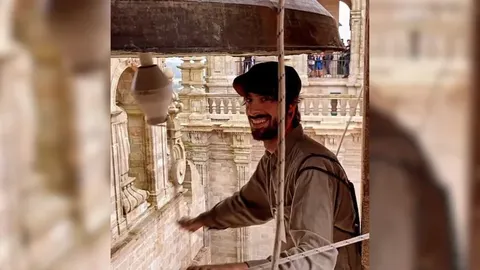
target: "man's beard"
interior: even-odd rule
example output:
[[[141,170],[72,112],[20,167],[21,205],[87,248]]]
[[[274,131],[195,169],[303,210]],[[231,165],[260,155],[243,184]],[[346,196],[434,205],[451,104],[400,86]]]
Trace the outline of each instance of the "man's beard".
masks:
[[[275,119],[271,119],[269,120],[269,124],[267,127],[255,129],[256,128],[251,127],[252,135],[254,139],[260,141],[271,140],[276,138],[278,134],[278,123]]]

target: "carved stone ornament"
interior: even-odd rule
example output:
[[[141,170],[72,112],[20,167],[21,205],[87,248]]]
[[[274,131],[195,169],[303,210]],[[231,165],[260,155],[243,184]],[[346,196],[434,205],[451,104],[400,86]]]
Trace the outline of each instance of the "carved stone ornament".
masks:
[[[176,116],[183,109],[183,104],[179,101],[178,96],[175,92],[173,95],[173,101],[169,109],[169,115],[167,123],[167,129],[169,148],[170,155],[169,178],[171,182],[175,185],[182,185],[185,179],[186,169],[186,152],[181,138],[182,136],[180,131],[181,127],[178,120]]]
[[[175,160],[171,168],[170,173],[172,182],[176,185],[182,185],[185,179],[186,169],[186,159],[179,159]]]
[[[136,70],[140,65],[140,59],[138,58],[129,58],[125,60],[127,65],[133,69]]]

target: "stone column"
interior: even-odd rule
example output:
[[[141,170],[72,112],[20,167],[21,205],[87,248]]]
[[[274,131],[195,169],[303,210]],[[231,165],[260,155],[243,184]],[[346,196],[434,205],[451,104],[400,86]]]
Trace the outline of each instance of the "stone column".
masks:
[[[351,15],[351,51],[350,70],[350,74],[348,82],[349,88],[348,90],[349,94],[357,94],[363,84],[364,79],[364,75],[363,68],[364,70],[364,65],[363,61],[365,48],[364,43],[365,38],[364,38],[366,29],[365,26],[365,0],[354,0],[352,4]]]
[[[25,194],[25,190],[39,193],[37,182],[34,176],[34,162],[37,154],[35,144],[38,140],[37,129],[38,114],[35,110],[35,91],[31,84],[34,75],[37,71],[29,58],[30,53],[14,46],[8,31],[11,11],[7,6],[15,2],[6,0],[0,10],[0,121],[2,125],[0,132],[0,198],[1,202],[0,213],[0,246],[2,250],[0,257],[0,265],[5,268],[24,270],[31,269],[31,257],[25,246],[23,235],[30,233],[25,226],[25,219],[32,213],[40,212],[42,220],[50,222],[49,218],[45,219],[45,215],[49,211],[44,211],[42,205],[33,205],[31,213],[26,211],[33,194]],[[52,210],[52,204],[45,204],[47,210]],[[48,202],[41,196],[37,202]],[[58,212],[54,212],[51,217],[58,218]],[[33,224],[32,228],[37,229],[37,224]]]
[[[226,66],[226,75],[229,86],[227,90],[228,93],[233,93],[235,92],[232,86],[233,81],[239,74],[238,75],[237,70],[238,62],[237,64],[238,58],[230,56],[225,56]]]
[[[251,147],[250,143],[249,134],[245,133],[232,133],[232,145],[234,157],[234,162],[236,166],[238,185],[238,189],[244,186],[249,179],[250,173],[249,167],[251,158]],[[248,246],[247,242],[248,238],[248,228],[238,228],[237,231],[237,260],[238,262],[249,260],[248,255]]]
[[[307,86],[308,84],[308,70],[307,55],[303,54],[301,55],[296,55],[292,56],[291,55],[292,59],[289,63],[292,67],[293,66],[298,73],[302,81],[302,86]]]
[[[229,67],[229,63],[227,63],[227,56],[207,56],[207,60],[206,65],[207,63],[206,71],[207,75],[206,80],[206,88],[209,93],[227,93],[230,86],[228,79]]]
[[[204,187],[205,201],[205,208],[208,210],[212,208],[214,204],[211,204],[209,188],[208,159],[209,161],[209,137],[212,131],[210,128],[206,130],[198,131],[192,131],[184,134],[186,144],[185,146],[187,150],[187,158],[194,163],[201,178],[201,182]],[[211,240],[210,235],[210,231],[204,229],[204,247],[210,247]]]
[[[180,92],[181,94],[192,93],[190,92],[201,93],[205,93],[205,83],[204,76],[206,64],[202,63],[203,57],[184,57],[183,62],[179,68],[182,72],[182,79],[181,83],[183,88]]]
[[[150,193],[149,200],[157,209],[162,207],[165,202],[168,201],[167,190],[168,167],[167,154],[167,142],[166,125],[164,124],[154,126],[147,126],[146,129],[145,144],[146,168],[149,193]]]
[[[182,79],[181,83],[183,87],[178,94],[183,103],[183,108],[182,113],[179,114],[179,119],[186,121],[192,120],[199,121],[208,120],[209,113],[209,104],[206,96],[204,74],[206,65],[201,62],[203,58],[199,57],[185,57],[182,64],[179,68],[182,72]]]
[[[129,222],[135,222],[147,209],[149,205],[146,201],[148,197],[148,192],[145,190],[137,188],[135,184],[136,177],[129,176],[131,168],[130,163],[130,146],[127,121],[127,113],[119,107],[116,111],[112,113],[112,146],[114,173],[113,180],[118,189],[120,189],[120,203],[126,218],[127,226]]]
[[[176,99],[178,98],[176,93],[173,94],[173,100],[169,110],[169,120],[166,124],[162,124],[154,126],[146,125],[146,149],[145,153],[146,159],[146,168],[149,185],[148,186],[150,194],[149,200],[158,208],[160,208],[172,199],[176,194],[178,186],[169,182],[169,176],[173,176],[173,172],[169,172],[172,163],[168,161],[172,156],[171,145],[176,143],[181,135],[178,126],[172,125],[170,121],[177,121],[176,116],[181,109],[181,103]],[[164,72],[171,81],[173,78],[173,73],[168,69],[164,69]],[[186,165],[182,167],[180,168],[185,168]]]

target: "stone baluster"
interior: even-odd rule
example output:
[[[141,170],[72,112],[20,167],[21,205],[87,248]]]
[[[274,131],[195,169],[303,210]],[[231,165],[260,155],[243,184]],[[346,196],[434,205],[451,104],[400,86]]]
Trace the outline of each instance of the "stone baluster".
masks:
[[[329,108],[330,104],[330,100],[328,99],[321,99],[322,107],[322,115],[325,116],[329,116],[330,114]]]
[[[230,115],[232,114],[232,100],[233,99],[229,98],[226,100],[228,101],[227,106],[227,114]]]
[[[340,105],[340,115],[342,116],[346,116],[347,114],[347,106],[348,102],[347,102],[348,100],[343,98],[338,100]]]
[[[235,100],[235,113],[236,115],[240,115],[241,111],[241,105],[240,100],[241,99],[237,98]]]
[[[314,107],[315,109],[313,114],[316,116],[320,115],[321,113],[321,100],[319,99],[317,99],[313,101],[314,103]]]
[[[350,116],[354,116],[358,115],[357,112],[357,108],[359,104],[358,105],[357,99],[353,98],[351,99],[349,99],[348,102],[350,108],[349,113]]]
[[[215,98],[210,99],[212,100],[212,110],[211,114],[216,115],[217,113],[217,103]]]
[[[331,114],[329,115],[333,116],[337,116],[338,114],[338,99],[334,98],[330,99],[330,105],[331,111],[330,109]]]
[[[219,104],[220,109],[220,113],[221,115],[226,114],[225,109],[224,100],[222,99],[220,99],[220,106]]]
[[[303,99],[301,99],[300,104],[300,108],[299,110],[301,114],[306,114],[305,111],[305,100]]]
[[[308,104],[309,104],[308,108],[308,112],[307,115],[313,115],[315,110],[314,105],[314,100],[312,99],[308,99]]]
[[[327,109],[328,107],[327,113],[328,111],[327,115],[329,116],[333,116],[334,112],[333,110],[334,106],[333,108],[334,99],[329,98],[325,100],[327,100]]]

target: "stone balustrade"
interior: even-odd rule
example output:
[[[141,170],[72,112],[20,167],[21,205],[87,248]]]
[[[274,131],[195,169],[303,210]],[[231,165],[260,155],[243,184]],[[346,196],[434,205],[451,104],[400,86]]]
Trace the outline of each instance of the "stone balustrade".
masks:
[[[186,94],[180,94],[180,100],[185,104],[184,114],[191,114],[199,116],[203,115],[203,117],[195,118],[195,116],[189,120],[208,120],[214,122],[237,121],[247,121],[245,114],[245,107],[243,104],[243,98],[233,93],[216,93],[195,92]],[[305,94],[301,96],[299,104],[299,110],[302,116],[302,120],[308,122],[320,122],[327,119],[331,122],[338,118],[339,122],[344,122],[346,118],[352,117],[352,121],[361,122],[363,101],[354,95],[342,94]]]

